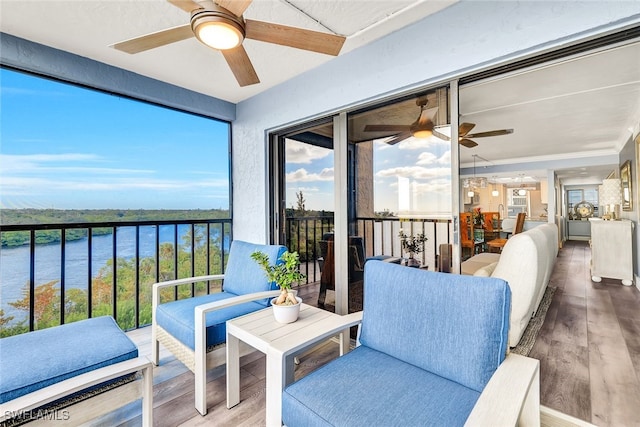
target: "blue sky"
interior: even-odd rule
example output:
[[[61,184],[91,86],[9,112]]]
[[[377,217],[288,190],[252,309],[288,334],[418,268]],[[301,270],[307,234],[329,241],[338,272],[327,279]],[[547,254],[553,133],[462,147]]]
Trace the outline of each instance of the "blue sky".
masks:
[[[228,209],[229,183],[228,137],[229,124],[222,122],[101,93],[0,68],[1,97],[0,104],[0,208],[115,209]]]

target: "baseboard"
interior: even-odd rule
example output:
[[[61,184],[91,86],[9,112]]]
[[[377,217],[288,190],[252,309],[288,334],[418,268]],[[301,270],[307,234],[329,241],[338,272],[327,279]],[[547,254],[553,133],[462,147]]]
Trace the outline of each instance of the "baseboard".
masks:
[[[545,406],[540,405],[541,427],[596,427],[596,426],[588,422],[571,416]]]
[[[640,276],[636,275],[635,275],[634,279],[636,288],[640,291]]]

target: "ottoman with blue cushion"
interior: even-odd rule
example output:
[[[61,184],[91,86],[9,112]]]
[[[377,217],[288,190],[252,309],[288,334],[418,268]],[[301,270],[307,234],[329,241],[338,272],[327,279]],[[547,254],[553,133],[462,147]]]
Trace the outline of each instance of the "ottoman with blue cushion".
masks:
[[[145,358],[138,358],[138,348],[109,315],[80,321],[0,339],[0,403],[3,409],[0,417],[7,417],[6,409],[14,407],[11,402],[30,401],[29,396],[49,387],[71,379],[83,376],[90,379],[90,388],[95,390],[104,383],[117,384],[122,376],[129,376],[138,371],[144,371],[146,375],[151,376],[151,363]],[[108,372],[107,377],[93,381],[91,374],[104,368],[113,366]],[[40,393],[45,401],[39,403],[44,404],[51,402],[46,397],[47,393]],[[76,384],[71,392],[82,391],[82,387]],[[54,397],[60,397],[60,392],[53,392]]]

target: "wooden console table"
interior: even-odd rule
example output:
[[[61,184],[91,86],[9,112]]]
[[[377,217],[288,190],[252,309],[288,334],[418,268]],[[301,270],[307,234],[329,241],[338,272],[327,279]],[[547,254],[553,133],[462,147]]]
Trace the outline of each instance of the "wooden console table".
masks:
[[[589,221],[591,225],[591,274],[593,282],[600,282],[604,277],[622,280],[622,284],[630,287],[633,283],[633,255],[632,242],[633,222],[626,220],[613,221],[596,218],[591,218]]]

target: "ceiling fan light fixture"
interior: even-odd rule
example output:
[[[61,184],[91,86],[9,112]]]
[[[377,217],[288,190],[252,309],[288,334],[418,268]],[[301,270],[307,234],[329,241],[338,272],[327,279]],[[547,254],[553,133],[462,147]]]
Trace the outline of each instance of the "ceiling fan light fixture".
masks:
[[[225,50],[232,49],[240,45],[243,41],[245,37],[245,28],[244,23],[241,19],[225,9],[216,6],[213,10],[206,10],[200,9],[194,12],[191,19],[191,27],[197,39],[208,46],[218,50]]]
[[[423,139],[431,137],[433,133],[434,124],[430,121],[421,124],[417,122],[411,125],[410,130],[413,137]]]

